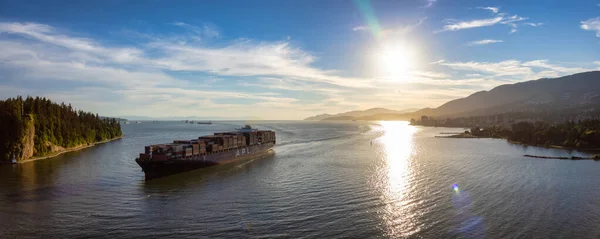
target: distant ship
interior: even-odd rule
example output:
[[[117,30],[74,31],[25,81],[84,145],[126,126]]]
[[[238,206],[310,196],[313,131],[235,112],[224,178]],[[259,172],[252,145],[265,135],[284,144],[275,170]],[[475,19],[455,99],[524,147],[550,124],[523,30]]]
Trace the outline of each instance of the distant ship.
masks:
[[[247,159],[259,156],[272,148],[276,142],[276,136],[274,131],[253,129],[251,126],[247,125],[237,131],[229,132],[215,133],[212,135],[201,136],[196,139],[188,140],[176,140],[170,143],[145,146],[145,152],[140,154],[135,160],[145,173],[145,179],[148,180],[169,175],[193,170],[214,165],[217,165]]]
[[[143,123],[140,121],[136,121],[137,124]]]
[[[197,121],[197,124],[212,124],[212,122],[210,121]]]

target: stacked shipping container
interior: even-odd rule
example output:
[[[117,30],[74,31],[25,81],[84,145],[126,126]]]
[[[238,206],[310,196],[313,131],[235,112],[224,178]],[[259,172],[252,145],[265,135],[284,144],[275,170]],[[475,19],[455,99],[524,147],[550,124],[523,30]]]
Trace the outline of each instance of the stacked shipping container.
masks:
[[[221,133],[215,133],[214,135],[202,136],[197,139],[191,140],[176,140],[171,144],[161,144],[146,146],[144,154],[140,154],[140,158],[151,158],[154,160],[165,160],[175,158],[191,157],[199,155],[203,155],[208,153],[212,153],[265,143],[275,142],[275,132],[271,131],[256,131],[241,133],[237,132]]]

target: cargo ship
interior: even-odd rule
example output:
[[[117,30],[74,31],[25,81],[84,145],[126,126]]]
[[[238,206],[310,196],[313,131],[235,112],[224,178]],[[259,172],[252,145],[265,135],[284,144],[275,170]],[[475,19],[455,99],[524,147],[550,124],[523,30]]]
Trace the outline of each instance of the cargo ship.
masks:
[[[153,145],[145,146],[145,152],[140,154],[136,161],[143,171],[147,180],[206,167],[216,165],[253,158],[262,155],[271,149],[276,144],[276,136],[274,131],[253,129],[249,124],[232,132],[227,132],[215,133],[212,135],[201,136],[196,139],[188,140],[176,140],[171,143]]]

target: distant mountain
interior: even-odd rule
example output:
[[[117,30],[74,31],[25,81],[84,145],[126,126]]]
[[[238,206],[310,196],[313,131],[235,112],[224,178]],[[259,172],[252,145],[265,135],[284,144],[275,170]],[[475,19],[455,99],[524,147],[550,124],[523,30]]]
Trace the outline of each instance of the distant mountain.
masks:
[[[335,117],[331,117],[323,119],[324,120],[326,121],[331,120],[354,120],[355,118],[356,117],[348,116],[333,116]]]
[[[188,116],[180,117],[159,117],[139,116],[120,116],[120,118],[125,118],[131,120],[164,120],[169,121],[190,120],[262,120],[261,118],[257,117],[209,117],[211,116],[205,117]]]
[[[321,115],[317,115],[315,116],[309,117],[303,120],[321,120],[332,117],[334,116],[330,114],[319,114]]]
[[[585,111],[590,112],[600,111],[600,71],[592,71],[555,78],[547,78],[497,86],[491,90],[477,92],[466,97],[450,101],[436,108],[426,108],[408,113],[399,113],[384,109],[380,111],[376,108],[365,111],[354,111],[322,118],[323,119],[342,116],[350,116],[355,120],[408,120],[422,116],[449,117],[481,116],[513,112],[544,112],[548,114],[560,114],[568,112],[572,114]],[[339,118],[347,120],[349,118]],[[361,112],[356,114],[353,112]]]
[[[470,116],[491,114],[508,112],[546,109],[559,110],[563,110],[576,107],[589,106],[600,106],[600,71],[593,71],[555,78],[546,78],[518,83],[502,85],[496,87],[489,91],[483,91],[477,92],[467,97],[454,100],[448,102],[435,109],[424,109],[414,112],[414,115],[443,116]]]
[[[398,110],[393,110],[382,108],[371,108],[371,109],[346,112],[333,115],[329,114],[323,114],[310,117],[303,120],[350,120],[374,115],[385,114],[400,114],[410,112],[418,109],[408,109],[397,111]]]
[[[111,117],[99,116],[100,119],[106,119],[104,118],[110,119],[114,119],[118,121],[128,121],[128,119],[115,117]]]

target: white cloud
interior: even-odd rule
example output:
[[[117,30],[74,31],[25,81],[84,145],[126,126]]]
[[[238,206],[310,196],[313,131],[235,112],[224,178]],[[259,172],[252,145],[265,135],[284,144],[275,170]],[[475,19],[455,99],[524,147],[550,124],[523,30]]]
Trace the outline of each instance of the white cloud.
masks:
[[[289,78],[260,77],[258,82],[254,83],[242,82],[243,81],[237,82],[237,85],[244,86],[248,86],[265,88],[292,91],[315,92],[325,93],[330,96],[336,94],[350,91],[347,89],[341,89],[333,87],[320,84],[310,83],[296,80]]]
[[[89,38],[78,37],[47,25],[34,23],[0,22],[0,58],[1,80],[13,74],[18,75],[20,91],[1,91],[3,97],[11,97],[20,92],[25,95],[36,94],[79,105],[104,115],[148,115],[159,116],[218,115],[229,117],[250,116],[259,112],[274,117],[296,119],[312,113],[303,111],[310,107],[318,106],[307,102],[308,98],[301,96],[291,97],[268,91],[250,92],[243,88],[231,88],[226,81],[242,79],[246,82],[255,82],[264,77],[277,77],[295,82],[306,89],[320,88],[313,91],[322,96],[330,97],[347,88],[357,87],[368,89],[373,87],[370,80],[340,76],[336,71],[318,69],[312,66],[316,59],[310,54],[285,42],[256,42],[249,40],[239,40],[217,47],[211,47],[204,44],[179,44],[179,39],[156,36],[144,37],[150,42],[133,47],[111,46]],[[283,107],[287,104],[293,106],[279,114],[265,106]],[[37,89],[39,84],[50,84],[62,89]],[[248,110],[248,99],[255,105],[265,107]],[[225,103],[221,101],[243,99],[242,103]],[[1,88],[6,89],[12,86],[0,81]],[[184,23],[173,23],[179,27],[189,27]],[[338,105],[329,105],[322,108],[341,107]],[[181,72],[174,76],[169,72]],[[190,107],[190,105],[202,105],[202,107]]]
[[[423,7],[427,8],[431,7],[438,1],[436,0],[426,0],[426,5]]]
[[[23,36],[33,40],[62,47],[88,55],[88,60],[108,60],[115,61],[120,63],[133,61],[140,57],[142,53],[139,49],[133,48],[108,48],[101,46],[90,39],[74,37],[70,37],[62,34],[51,26],[33,23],[8,23],[0,22],[0,33],[14,34]]]
[[[357,26],[352,29],[354,31],[364,31],[370,29],[366,26]]]
[[[189,30],[196,34],[200,39],[203,37],[211,38],[215,38],[220,36],[220,32],[214,28],[208,25],[204,25],[200,27],[198,26],[191,25],[183,22],[174,22],[173,25]]]
[[[585,71],[590,69],[586,69],[578,67],[570,68],[557,65],[549,64],[547,60],[533,60],[535,61],[531,61],[525,62],[521,65],[526,66],[535,67],[549,69],[556,72],[565,73],[576,73]]]
[[[507,61],[496,62],[498,63],[484,62],[450,62],[440,64],[444,65],[454,69],[479,72],[490,73],[494,74],[496,76],[505,76],[524,75],[528,75],[534,72],[528,67],[522,66],[520,61],[512,60],[505,60]]]
[[[528,18],[523,17],[516,15],[515,15],[508,17],[504,17],[502,21],[499,23],[503,24],[508,25],[514,28],[517,26],[515,22],[519,22],[521,21],[528,20]]]
[[[479,77],[473,77],[465,76],[468,78],[463,78],[433,79],[421,79],[418,83],[427,85],[429,89],[434,90],[438,87],[441,89],[448,89],[448,87],[453,87],[455,88],[460,87],[460,89],[465,90],[471,92],[466,94],[467,95],[474,92],[473,90],[480,89],[489,89],[495,86],[502,84],[507,82],[495,80],[491,78]],[[458,91],[459,94],[465,95],[462,91]]]
[[[528,22],[523,24],[534,27],[542,26],[544,23],[538,22],[539,23],[534,23]]]
[[[413,76],[417,76],[431,78],[446,78],[451,77],[447,74],[439,72],[423,71],[415,71],[411,73]]]
[[[546,60],[538,60],[523,62],[516,60],[505,60],[507,61],[495,62],[449,62],[441,64],[456,70],[471,72],[475,72],[487,74],[496,79],[512,79],[522,81],[542,78],[545,77],[555,77],[562,75],[594,70],[596,68],[567,67],[551,64]]]
[[[447,20],[448,25],[445,25],[442,31],[456,31],[465,29],[481,27],[490,26],[494,25],[502,21],[503,17],[496,17],[492,18],[484,19],[480,19],[469,21],[461,21]]]
[[[58,34],[51,26],[29,23],[0,23],[0,33],[18,34],[41,42],[64,47],[70,50],[72,54],[77,55],[90,61],[100,62],[127,63],[164,70],[209,72],[214,74],[226,76],[266,76],[273,75],[298,77],[303,80],[316,82],[320,82],[349,87],[369,87],[368,80],[340,77],[330,71],[321,70],[310,66],[315,60],[313,56],[297,48],[292,47],[288,42],[263,42],[259,43],[248,40],[241,40],[219,48],[212,48],[195,45],[182,45],[168,41],[156,41],[147,45],[151,50],[161,52],[160,57],[148,57],[144,55],[144,50],[135,48],[108,48],[88,39],[67,36]],[[176,23],[181,25],[186,23]]]
[[[488,10],[493,12],[494,13],[498,13],[499,9],[498,7],[477,7],[480,9]]]
[[[474,41],[468,43],[468,45],[484,45],[488,44],[499,43],[503,42],[502,40],[486,39],[482,40]]]
[[[404,26],[393,28],[382,28],[381,33],[384,37],[389,36],[393,37],[396,36],[402,36],[406,34],[410,33],[420,26],[427,18],[428,17],[425,17],[421,18],[417,21],[413,23]]]
[[[516,32],[518,30],[516,28],[512,28],[509,32],[509,34],[512,34]]]
[[[214,77],[210,77],[210,78],[204,80],[204,83],[207,84],[213,84],[218,82],[222,82],[223,80],[224,79]]]
[[[397,108],[435,106],[453,98],[465,96],[477,89],[487,89],[503,82],[504,78],[525,80],[535,76],[549,76],[580,69],[554,65],[545,60],[522,62],[514,60],[498,62],[449,62],[441,60],[427,64],[428,68],[408,74],[410,82],[369,79],[344,76],[335,71],[315,67],[316,57],[286,41],[274,42],[258,42],[250,40],[223,42],[217,47],[202,43],[178,44],[189,35],[165,38],[160,36],[144,37],[145,42],[135,46],[111,45],[95,39],[81,37],[44,24],[28,23],[0,23],[0,78],[0,96],[8,97],[14,94],[47,96],[59,101],[71,102],[74,106],[111,116],[126,115],[175,116],[208,116],[239,117],[260,116],[264,118],[296,119],[325,112],[339,112],[348,109],[363,109],[375,106]],[[18,86],[4,79],[12,78],[12,74],[18,77]],[[400,96],[394,90],[402,87],[403,91]],[[452,71],[437,71],[447,66]],[[44,89],[42,85],[52,85],[51,89]]]
[[[435,32],[455,31],[473,28],[484,27],[492,26],[498,24],[507,25],[512,27],[511,33],[515,33],[519,22],[523,21],[528,19],[528,18],[515,15],[509,16],[505,13],[500,13],[498,8],[488,7],[481,7],[480,8],[492,11],[495,17],[491,18],[470,20],[471,21],[460,21],[452,19],[446,19],[445,21],[446,25],[444,25],[443,29]]]
[[[381,37],[389,37],[402,36],[409,33],[413,31],[421,25],[427,18],[428,17],[424,17],[422,18],[421,18],[417,21],[413,23],[398,27],[390,28],[386,28],[382,27],[379,33]],[[367,26],[357,26],[352,29],[354,31],[368,31],[370,28]]]
[[[301,80],[332,84],[347,87],[370,87],[367,80],[339,76],[330,71],[321,70],[310,66],[315,60],[313,56],[297,48],[292,47],[288,42],[262,43],[256,43],[252,41],[240,41],[225,47],[219,48],[210,48],[169,44],[158,44],[153,46],[164,51],[164,57],[153,61],[159,67],[166,69],[178,71],[199,71],[226,76],[279,76],[296,77]]]
[[[591,31],[595,31],[597,37],[600,37],[600,17],[595,17],[597,18],[592,18],[581,22],[581,28],[584,30]]]

